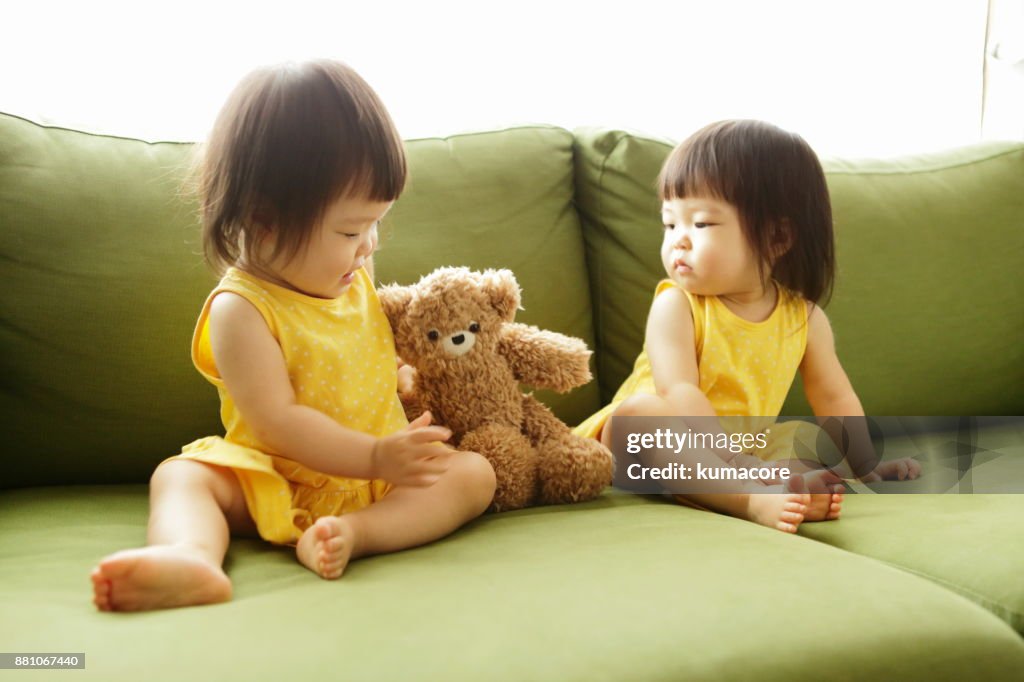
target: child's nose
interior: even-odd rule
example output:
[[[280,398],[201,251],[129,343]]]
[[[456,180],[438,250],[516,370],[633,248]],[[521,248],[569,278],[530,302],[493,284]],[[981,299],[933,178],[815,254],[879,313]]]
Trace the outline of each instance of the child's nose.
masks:
[[[359,254],[364,257],[369,257],[374,251],[376,244],[376,237],[371,231],[365,235],[360,245]]]

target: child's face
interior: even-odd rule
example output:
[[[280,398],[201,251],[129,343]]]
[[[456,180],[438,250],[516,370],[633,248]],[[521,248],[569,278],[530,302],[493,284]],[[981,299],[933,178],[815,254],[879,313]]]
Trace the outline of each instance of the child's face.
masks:
[[[274,273],[293,288],[308,295],[323,298],[336,298],[343,294],[354,279],[354,274],[371,257],[378,243],[377,227],[379,222],[391,207],[392,202],[379,202],[349,197],[344,197],[328,205],[321,223],[313,232],[306,248],[285,264],[273,264]]]
[[[709,197],[688,197],[663,201],[662,216],[665,227],[661,252],[662,262],[669,277],[687,291],[697,295],[761,295],[765,289],[759,277],[757,260],[742,231],[739,215],[734,207],[725,201]]]

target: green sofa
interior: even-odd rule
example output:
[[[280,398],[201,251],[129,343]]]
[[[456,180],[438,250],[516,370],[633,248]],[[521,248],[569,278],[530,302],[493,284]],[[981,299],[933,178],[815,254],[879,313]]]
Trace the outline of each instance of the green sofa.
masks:
[[[101,556],[145,543],[148,478],[156,464],[196,437],[221,432],[215,392],[190,365],[191,328],[214,279],[202,263],[194,203],[180,188],[192,146],[86,134],[0,114],[0,354],[5,431],[0,488],[0,652],[84,652],[85,671],[0,672],[1,679],[291,680],[311,677],[346,680],[1021,680],[1024,667],[1024,495],[848,495],[841,521],[803,525],[798,536],[612,489],[593,502],[486,516],[429,547],[354,562],[341,581],[322,581],[296,563],[291,551],[252,540],[234,540],[226,560],[235,598],[223,605],[136,614],[100,613],[91,605],[90,569]],[[828,307],[841,357],[869,415],[1022,415],[1024,404],[1024,144],[990,143],[924,156],[885,161],[825,159],[834,204],[839,270],[835,296]],[[406,283],[443,264],[511,268],[524,288],[522,321],[582,337],[595,349],[595,381],[567,396],[540,394],[570,424],[580,421],[610,397],[637,354],[658,265],[659,213],[652,182],[671,143],[620,131],[526,127],[408,142],[411,182],[383,228],[377,279]],[[1024,476],[1024,441],[1018,421],[978,433],[977,445],[991,454],[975,475],[993,481]],[[786,407],[787,414],[809,414],[797,384]],[[926,453],[927,445],[908,437],[902,445]]]

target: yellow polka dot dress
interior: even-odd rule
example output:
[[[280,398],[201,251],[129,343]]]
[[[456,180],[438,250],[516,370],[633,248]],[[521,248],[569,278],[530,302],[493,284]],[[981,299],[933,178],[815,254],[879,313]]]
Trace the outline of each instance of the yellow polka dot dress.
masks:
[[[281,348],[297,401],[331,417],[342,426],[376,436],[388,435],[406,427],[407,421],[397,394],[396,357],[392,332],[367,273],[361,269],[342,296],[333,300],[311,297],[268,282],[231,267],[206,300],[193,336],[192,359],[199,372],[218,388],[225,435],[202,438],[185,446],[179,457],[228,467],[236,474],[261,537],[277,544],[292,544],[321,516],[342,514],[360,509],[385,496],[390,486],[384,481],[340,478],[310,470],[260,441],[234,404],[216,368],[210,344],[209,311],[214,297],[226,291],[242,296],[260,312]]]
[[[807,339],[807,302],[779,285],[779,301],[769,318],[761,322],[752,322],[735,315],[718,297],[693,295],[683,290],[689,301],[694,321],[695,341],[701,389],[720,417],[772,417],[765,423],[770,423],[779,413],[804,355]],[[610,404],[575,428],[575,432],[586,437],[598,437],[607,419],[623,400],[636,393],[656,393],[656,388],[647,354],[644,350],[637,359],[632,373],[621,386]],[[655,296],[677,285],[670,280],[662,280],[657,286]],[[748,423],[742,430],[756,431],[765,428],[763,424]],[[775,447],[756,453],[766,459],[773,459]]]

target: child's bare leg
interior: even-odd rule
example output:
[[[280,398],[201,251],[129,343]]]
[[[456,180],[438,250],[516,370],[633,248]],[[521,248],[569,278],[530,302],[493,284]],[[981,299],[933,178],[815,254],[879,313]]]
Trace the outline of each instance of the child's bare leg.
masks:
[[[428,543],[447,535],[484,512],[492,501],[495,488],[495,474],[488,461],[479,454],[470,452],[454,452],[448,470],[430,487],[395,487],[381,500],[361,510],[341,516],[322,517],[301,536],[296,549],[300,561],[323,578],[332,579],[340,577],[351,559],[401,550]]]
[[[160,465],[152,476],[150,484],[150,512],[147,547],[117,552],[101,560],[91,573],[95,605],[102,611],[134,611],[227,601],[232,595],[231,583],[221,568],[229,538],[229,527],[242,532],[251,531],[253,524],[247,512],[243,494],[235,476],[230,470],[190,460],[171,460]]]
[[[826,487],[834,476],[827,472],[809,472],[777,485],[765,486],[759,483],[750,484],[750,492],[694,493],[688,489],[672,490],[672,482],[662,482],[665,487],[699,506],[718,512],[742,518],[787,532],[795,532],[811,507],[816,521],[822,505],[829,507],[825,514],[830,514],[834,503],[841,505],[841,497],[835,501],[831,488]],[[685,393],[677,393],[672,400],[651,394],[637,394],[624,401],[616,410],[612,416],[708,416],[707,400],[694,385],[691,402]],[[728,464],[711,450],[691,449],[673,457],[678,460],[681,455],[690,466],[698,464],[711,468],[720,468]],[[612,429],[606,426],[601,433],[601,440],[608,448],[613,449]],[[722,487],[735,488],[735,483],[723,483]],[[703,483],[709,487],[717,485],[711,481]],[[834,512],[838,518],[838,505]]]

